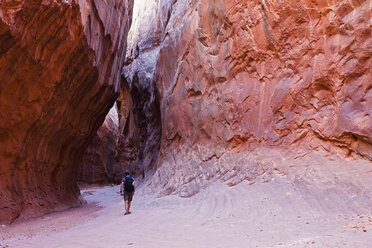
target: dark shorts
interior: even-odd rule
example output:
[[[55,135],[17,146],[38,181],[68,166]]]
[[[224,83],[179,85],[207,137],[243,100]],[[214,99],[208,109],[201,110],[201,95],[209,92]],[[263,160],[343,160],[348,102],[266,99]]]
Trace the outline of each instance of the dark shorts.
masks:
[[[124,200],[127,201],[132,201],[133,197],[133,192],[125,192],[124,190]]]

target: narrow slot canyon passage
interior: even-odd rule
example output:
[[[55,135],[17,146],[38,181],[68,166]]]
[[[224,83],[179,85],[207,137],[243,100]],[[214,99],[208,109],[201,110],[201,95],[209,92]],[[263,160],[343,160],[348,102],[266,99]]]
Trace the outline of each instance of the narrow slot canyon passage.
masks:
[[[218,247],[255,248],[281,247],[316,248],[371,248],[372,240],[372,7],[370,0],[342,1],[191,0],[111,0],[73,1],[0,0],[0,248],[30,247],[61,248],[75,247],[200,248]],[[136,187],[130,214],[126,214],[120,186],[127,170],[134,177]]]

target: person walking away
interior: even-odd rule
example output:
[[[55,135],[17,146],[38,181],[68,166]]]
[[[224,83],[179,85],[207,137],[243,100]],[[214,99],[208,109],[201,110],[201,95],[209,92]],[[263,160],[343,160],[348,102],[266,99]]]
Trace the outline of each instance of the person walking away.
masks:
[[[125,209],[125,214],[123,215],[127,215],[131,213],[130,210],[131,204],[135,190],[135,186],[134,179],[130,174],[129,170],[126,170],[124,173],[125,177],[122,180],[120,190],[120,194],[123,195],[124,195]]]

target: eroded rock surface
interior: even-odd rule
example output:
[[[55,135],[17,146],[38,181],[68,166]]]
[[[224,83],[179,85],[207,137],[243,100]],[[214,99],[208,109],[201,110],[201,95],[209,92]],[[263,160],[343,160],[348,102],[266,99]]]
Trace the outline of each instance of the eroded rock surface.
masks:
[[[75,174],[85,149],[100,126],[119,93],[122,67],[125,55],[127,34],[131,21],[133,0],[124,0],[104,1],[100,0],[86,1],[2,0],[0,4],[0,179],[0,222],[7,223],[17,218],[25,218],[38,215],[53,210],[63,209],[72,205],[80,204],[79,191],[76,185]]]
[[[153,92],[147,103],[159,101],[161,116],[161,145],[157,168],[149,187],[166,194],[172,193],[187,197],[196,193],[210,181],[222,179],[234,185],[243,179],[254,183],[255,177],[277,173],[291,176],[306,193],[313,193],[320,198],[333,190],[338,190],[337,195],[347,194],[349,198],[355,193],[355,201],[371,203],[371,183],[361,175],[370,173],[372,154],[372,74],[371,70],[372,24],[370,1],[246,1],[212,0],[166,1],[159,0],[148,4],[136,3],[134,10],[134,21],[129,35],[127,61],[124,72],[130,85],[132,81]],[[340,178],[327,183],[318,178]],[[338,160],[341,167],[329,166]],[[350,164],[361,166],[356,170],[351,169]]]

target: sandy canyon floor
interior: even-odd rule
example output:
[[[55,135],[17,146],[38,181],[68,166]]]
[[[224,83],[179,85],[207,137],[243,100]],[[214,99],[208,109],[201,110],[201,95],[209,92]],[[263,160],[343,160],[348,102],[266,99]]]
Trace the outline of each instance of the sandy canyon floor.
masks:
[[[247,181],[233,187],[220,183],[215,183],[190,199],[181,198],[174,196],[155,198],[145,194],[143,188],[139,187],[132,205],[132,214],[124,217],[123,202],[118,192],[120,186],[86,189],[81,192],[89,203],[83,207],[78,208],[7,226],[0,227],[0,248],[30,247],[47,248],[73,248],[81,247],[98,248],[103,247],[182,248],[240,247],[347,247],[370,248],[372,243],[372,213],[349,214],[336,211],[330,213],[315,208],[311,209],[294,188],[278,175],[269,183],[258,180],[255,184],[249,185]]]

